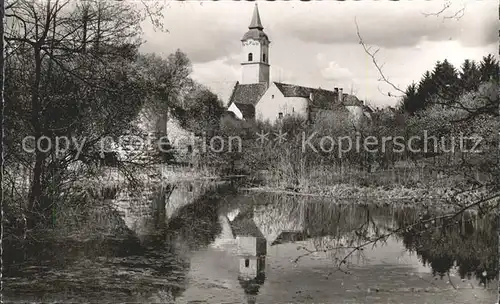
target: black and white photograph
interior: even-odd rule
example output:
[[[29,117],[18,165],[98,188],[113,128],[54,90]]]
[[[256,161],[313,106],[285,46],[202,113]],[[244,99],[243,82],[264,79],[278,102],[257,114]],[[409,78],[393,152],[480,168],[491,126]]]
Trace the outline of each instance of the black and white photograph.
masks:
[[[500,4],[496,0],[332,1],[0,0],[1,190],[0,303],[80,303],[245,304],[500,304],[499,266],[500,234],[500,111],[499,88]]]

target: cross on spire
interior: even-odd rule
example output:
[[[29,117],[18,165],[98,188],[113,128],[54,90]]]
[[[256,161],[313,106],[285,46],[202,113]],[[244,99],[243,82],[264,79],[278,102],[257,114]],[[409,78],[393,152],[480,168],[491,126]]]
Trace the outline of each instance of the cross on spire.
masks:
[[[262,30],[263,28],[260,17],[257,3],[256,2],[254,9],[253,16],[251,22],[250,26],[249,24],[249,29],[257,29]]]

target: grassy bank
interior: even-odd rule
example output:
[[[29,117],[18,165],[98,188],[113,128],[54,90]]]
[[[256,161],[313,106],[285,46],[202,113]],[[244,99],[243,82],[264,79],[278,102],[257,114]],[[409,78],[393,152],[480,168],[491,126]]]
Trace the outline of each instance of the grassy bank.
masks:
[[[378,201],[407,201],[415,203],[422,202],[452,202],[457,203],[466,202],[484,197],[487,193],[480,191],[472,191],[470,187],[462,177],[439,174],[427,168],[411,167],[405,167],[369,172],[348,168],[331,168],[323,166],[318,166],[313,168],[305,168],[296,172],[284,170],[273,172],[261,172],[254,178],[257,182],[245,188],[246,190],[272,192],[298,195],[329,197],[339,199],[350,199],[362,201],[366,199]]]
[[[347,184],[338,184],[329,186],[313,187],[309,188],[308,191],[295,191],[273,187],[265,186],[259,186],[247,187],[241,190],[256,192],[265,192],[280,193],[288,195],[297,195],[329,198],[333,200],[346,201],[351,201],[357,203],[396,203],[429,205],[454,202],[458,204],[468,202],[486,197],[487,193],[480,191],[472,191],[462,192],[456,189],[440,188],[428,189],[406,188],[402,186],[390,188],[378,187],[363,187]]]

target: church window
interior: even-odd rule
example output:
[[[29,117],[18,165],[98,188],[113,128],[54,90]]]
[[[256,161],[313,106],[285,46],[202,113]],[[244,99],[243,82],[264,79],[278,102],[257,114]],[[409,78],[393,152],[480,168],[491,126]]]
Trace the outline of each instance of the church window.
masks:
[[[245,259],[245,267],[248,268],[249,266],[249,259]]]
[[[294,114],[294,108],[293,106],[292,111]]]
[[[263,62],[266,62],[266,54],[263,54]]]
[[[274,95],[272,95],[271,98],[274,99]]]
[[[253,61],[253,55],[254,54],[250,53],[248,55],[248,61]]]
[[[280,112],[279,111],[278,116],[279,119],[283,118],[283,114],[284,113]]]

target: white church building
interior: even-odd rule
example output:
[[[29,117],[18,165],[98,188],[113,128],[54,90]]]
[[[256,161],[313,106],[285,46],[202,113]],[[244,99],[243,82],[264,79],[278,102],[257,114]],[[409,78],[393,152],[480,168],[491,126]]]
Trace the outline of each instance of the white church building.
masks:
[[[319,88],[313,88],[296,85],[270,81],[270,57],[269,50],[270,40],[265,32],[261,21],[257,4],[256,3],[249,29],[242,38],[241,81],[236,82],[229,99],[227,112],[232,112],[237,119],[267,121],[274,123],[285,117],[293,115],[309,120],[314,119],[316,113],[327,111],[344,111],[357,121],[365,117],[370,118],[370,108],[364,105],[356,96],[344,93],[342,88],[336,88],[332,91]]]

